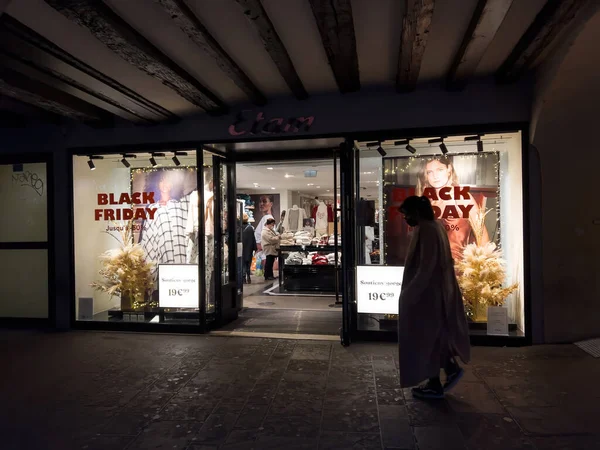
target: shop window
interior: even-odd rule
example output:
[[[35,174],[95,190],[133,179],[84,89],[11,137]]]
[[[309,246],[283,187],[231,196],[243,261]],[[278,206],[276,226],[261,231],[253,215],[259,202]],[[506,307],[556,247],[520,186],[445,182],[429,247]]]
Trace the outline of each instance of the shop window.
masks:
[[[431,200],[437,220],[441,221],[447,231],[458,280],[463,292],[465,308],[473,335],[488,333],[487,319],[489,306],[503,306],[507,312],[509,336],[523,336],[525,329],[524,306],[523,239],[523,210],[521,133],[466,137],[456,136],[439,139],[414,139],[409,142],[384,141],[377,145],[383,152],[364,143],[357,144],[361,149],[358,168],[360,172],[358,222],[362,240],[374,237],[366,222],[373,220],[376,226],[375,241],[359,260],[363,265],[377,263],[388,267],[378,273],[359,267],[358,278],[361,283],[361,272],[368,277],[401,279],[403,267],[408,253],[412,231],[398,210],[404,199],[412,195],[427,196]],[[358,292],[359,329],[395,330],[398,298],[401,288],[395,284],[389,286],[388,292]],[[370,205],[365,193],[374,199],[375,209]],[[370,251],[371,258],[365,258]]]
[[[201,290],[198,266],[199,244],[199,222],[206,213],[199,210],[203,193],[198,191],[197,180],[196,151],[141,154],[74,156],[74,213],[76,296],[76,318],[80,320],[197,325]]]

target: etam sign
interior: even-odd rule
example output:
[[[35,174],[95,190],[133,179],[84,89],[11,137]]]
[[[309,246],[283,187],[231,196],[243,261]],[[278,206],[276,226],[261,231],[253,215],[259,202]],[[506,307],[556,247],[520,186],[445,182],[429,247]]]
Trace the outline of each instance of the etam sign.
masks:
[[[263,112],[258,112],[254,118],[251,110],[243,110],[237,114],[234,123],[229,126],[228,131],[231,136],[254,135],[263,135],[287,133],[295,133],[303,131],[309,131],[314,121],[314,116],[307,116],[287,118],[279,117],[268,119],[265,117]]]

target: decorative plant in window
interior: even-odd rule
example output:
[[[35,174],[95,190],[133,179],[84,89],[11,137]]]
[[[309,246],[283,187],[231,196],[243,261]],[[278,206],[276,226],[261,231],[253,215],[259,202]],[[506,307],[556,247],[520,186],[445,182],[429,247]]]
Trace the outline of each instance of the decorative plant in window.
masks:
[[[465,247],[462,260],[457,264],[458,282],[462,292],[467,316],[473,321],[485,321],[487,316],[487,306],[502,306],[508,296],[518,288],[518,282],[506,287],[506,272],[505,267],[506,263],[502,256],[501,250],[492,242],[482,243],[483,239],[486,215],[492,210],[485,211],[481,209],[469,218],[475,237],[475,243],[469,244]]]
[[[154,288],[154,279],[153,275],[154,263],[146,261],[143,249],[140,244],[133,244],[133,236],[134,222],[131,220],[122,225],[115,223],[115,227],[120,230],[120,240],[112,234],[106,232],[119,242],[119,248],[108,250],[100,256],[102,266],[99,273],[103,280],[90,284],[95,290],[108,293],[111,297],[119,295],[121,299],[121,310],[128,310],[158,306],[151,299],[151,295]]]

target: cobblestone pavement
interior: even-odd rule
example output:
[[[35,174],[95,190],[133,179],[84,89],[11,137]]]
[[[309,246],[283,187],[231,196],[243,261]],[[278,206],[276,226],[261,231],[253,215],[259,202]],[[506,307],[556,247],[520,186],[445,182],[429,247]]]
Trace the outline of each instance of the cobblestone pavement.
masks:
[[[20,332],[0,332],[1,382],[0,449],[18,449],[188,449],[192,450],[275,449],[499,449],[600,449],[600,362],[573,346],[552,346],[521,348],[474,348],[474,359],[463,380],[445,401],[429,403],[414,400],[408,391],[399,389],[395,346],[390,344],[356,344],[344,349],[337,342],[115,333],[76,332],[60,334]]]

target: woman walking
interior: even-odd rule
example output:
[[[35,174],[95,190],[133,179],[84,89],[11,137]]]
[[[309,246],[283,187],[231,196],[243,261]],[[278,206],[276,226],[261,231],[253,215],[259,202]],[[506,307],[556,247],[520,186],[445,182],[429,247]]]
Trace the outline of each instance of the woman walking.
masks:
[[[470,346],[468,328],[461,293],[456,278],[450,245],[446,231],[442,224],[434,219],[434,213],[430,201],[425,197],[412,196],[406,199],[399,209],[408,225],[414,228],[406,261],[399,305],[399,319],[398,323],[400,374],[400,380],[402,388],[414,386],[427,379],[426,384],[412,389],[413,397],[425,399],[441,399],[448,390],[452,389],[464,374],[457,361],[457,356],[466,364],[470,359]],[[440,368],[446,372],[446,383],[441,385]]]

